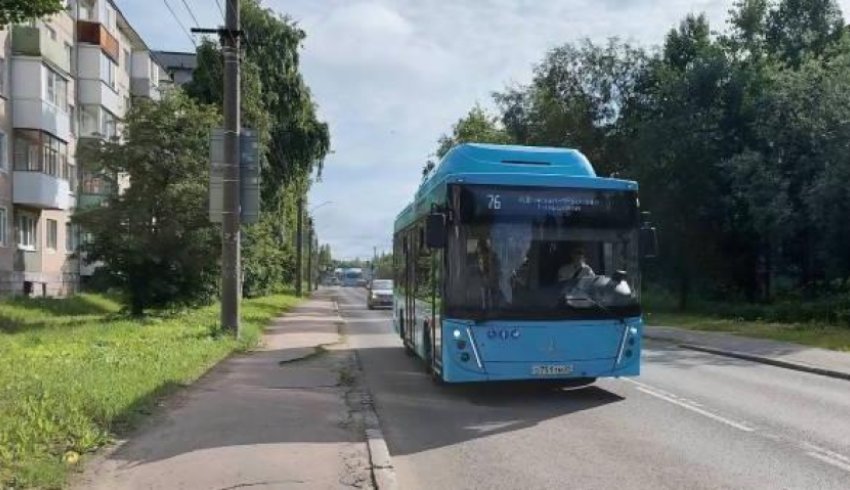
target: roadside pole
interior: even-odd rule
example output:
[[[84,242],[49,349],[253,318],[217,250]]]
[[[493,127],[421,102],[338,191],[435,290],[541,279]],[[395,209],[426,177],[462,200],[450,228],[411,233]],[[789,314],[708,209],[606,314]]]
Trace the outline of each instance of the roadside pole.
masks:
[[[224,150],[225,162],[223,184],[223,214],[222,218],[221,321],[222,327],[239,335],[240,319],[241,280],[240,275],[240,240],[240,151],[239,144],[241,127],[240,114],[240,58],[241,42],[239,0],[228,0],[226,11],[226,24],[222,34],[224,69],[223,91],[224,137]]]
[[[303,236],[302,222],[304,210],[303,207],[303,197],[299,191],[297,202],[296,233],[296,251],[295,290],[297,298],[302,296],[302,258]]]
[[[312,219],[308,217],[307,220],[307,288],[308,294],[311,294],[313,290],[313,246],[312,248],[313,238]]]

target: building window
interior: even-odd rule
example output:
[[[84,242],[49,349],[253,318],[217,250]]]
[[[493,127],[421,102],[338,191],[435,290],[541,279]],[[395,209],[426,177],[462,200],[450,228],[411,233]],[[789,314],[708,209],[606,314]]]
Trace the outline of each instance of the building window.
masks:
[[[68,160],[67,144],[47,133],[29,130],[16,130],[15,135],[14,164],[14,170],[21,171],[38,171],[59,178],[65,177]]]
[[[79,11],[79,18],[83,20],[94,20],[94,15],[93,0],[77,0]]]
[[[104,17],[103,24],[107,26],[109,29],[114,31],[116,27],[115,22],[115,12],[106,2],[102,2],[104,5],[103,13],[104,11]]]
[[[5,58],[0,58],[0,95],[5,95],[6,91],[6,62]]]
[[[101,53],[100,68],[100,72],[101,80],[108,85],[114,89],[116,85],[115,74],[115,65],[113,61],[108,57],[106,55]]]
[[[115,116],[108,111],[102,109],[101,128],[101,134],[108,139],[110,139],[117,136],[117,125]]]
[[[31,215],[21,212],[16,212],[16,222],[18,247],[22,249],[32,251],[36,250],[36,230],[37,220]]]
[[[124,69],[127,75],[130,75],[131,71],[131,61],[130,52],[124,48],[123,52],[124,58]]]
[[[7,209],[0,207],[0,246],[4,247],[7,246],[7,222],[8,218]]]
[[[46,99],[57,107],[67,112],[68,101],[67,94],[68,81],[56,72],[45,65],[47,77]]]
[[[70,122],[70,131],[72,135],[77,135],[77,128],[76,111],[74,105],[69,105],[68,110]]]
[[[8,170],[8,156],[7,137],[4,131],[0,131],[0,171],[4,171]]]
[[[33,131],[16,131],[14,153],[14,170],[23,171],[39,171],[41,168],[39,156],[39,141],[37,133]]]
[[[66,252],[71,253],[76,252],[78,244],[77,243],[77,227],[69,222],[65,223],[65,248]]]
[[[84,136],[91,136],[100,131],[99,113],[99,108],[95,105],[82,105],[80,111],[80,134]]]
[[[46,224],[47,232],[46,230],[47,241],[46,245],[48,250],[53,251],[57,251],[58,237],[58,224],[56,220],[51,219],[47,219]]]
[[[44,26],[51,40],[55,41],[57,38],[57,34],[55,30],[51,27],[47,25]]]
[[[74,71],[73,54],[73,47],[68,43],[64,43],[64,46],[67,60],[69,68],[72,72]]]

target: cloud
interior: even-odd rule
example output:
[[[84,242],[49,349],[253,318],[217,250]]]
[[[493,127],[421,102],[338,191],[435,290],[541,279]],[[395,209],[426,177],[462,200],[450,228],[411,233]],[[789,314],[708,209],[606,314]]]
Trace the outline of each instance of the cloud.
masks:
[[[330,244],[339,257],[370,256],[374,245],[387,248],[395,215],[409,202],[419,182],[423,165],[436,148],[436,139],[477,102],[490,105],[490,93],[512,83],[527,83],[534,67],[551,47],[587,37],[600,42],[614,36],[646,47],[661,44],[666,33],[688,13],[705,12],[714,30],[724,30],[726,14],[734,2],[727,0],[263,0],[265,6],[296,19],[307,34],[301,59],[303,74],[319,106],[320,114],[331,126],[333,153],[327,160],[323,178],[310,193],[311,203],[334,202],[317,210],[315,216],[320,241]],[[192,48],[162,3],[145,0],[118,0],[119,6],[152,47],[173,50]],[[200,22],[212,27],[222,22],[218,10],[209,1],[189,0]],[[175,8],[183,23],[189,27],[190,19],[184,10]],[[840,0],[843,11],[850,14],[850,0]]]

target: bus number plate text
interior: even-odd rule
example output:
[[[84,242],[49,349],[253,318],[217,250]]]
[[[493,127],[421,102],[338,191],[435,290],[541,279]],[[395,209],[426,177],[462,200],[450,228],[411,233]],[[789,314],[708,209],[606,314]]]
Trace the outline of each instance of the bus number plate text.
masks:
[[[539,376],[544,376],[563,375],[570,374],[573,369],[571,365],[536,365],[532,367],[532,375]]]

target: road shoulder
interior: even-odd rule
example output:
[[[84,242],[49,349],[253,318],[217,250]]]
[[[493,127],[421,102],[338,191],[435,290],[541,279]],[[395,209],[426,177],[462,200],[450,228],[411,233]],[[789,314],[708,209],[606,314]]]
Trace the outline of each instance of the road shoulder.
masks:
[[[73,480],[73,488],[103,489],[156,488],[232,488],[248,486],[277,489],[300,484],[312,488],[374,488],[362,413],[351,402],[352,394],[357,388],[356,362],[340,331],[340,319],[335,305],[328,295],[319,294],[292,312],[274,321],[265,334],[262,347],[254,352],[231,357],[215,367],[197,383],[164,401],[159,412],[127,439],[92,460],[83,473]]]
[[[850,380],[850,354],[778,341],[745,337],[727,333],[697,331],[671,327],[649,326],[645,328],[644,336],[649,339],[672,342],[683,348],[747,360],[839,379]]]

